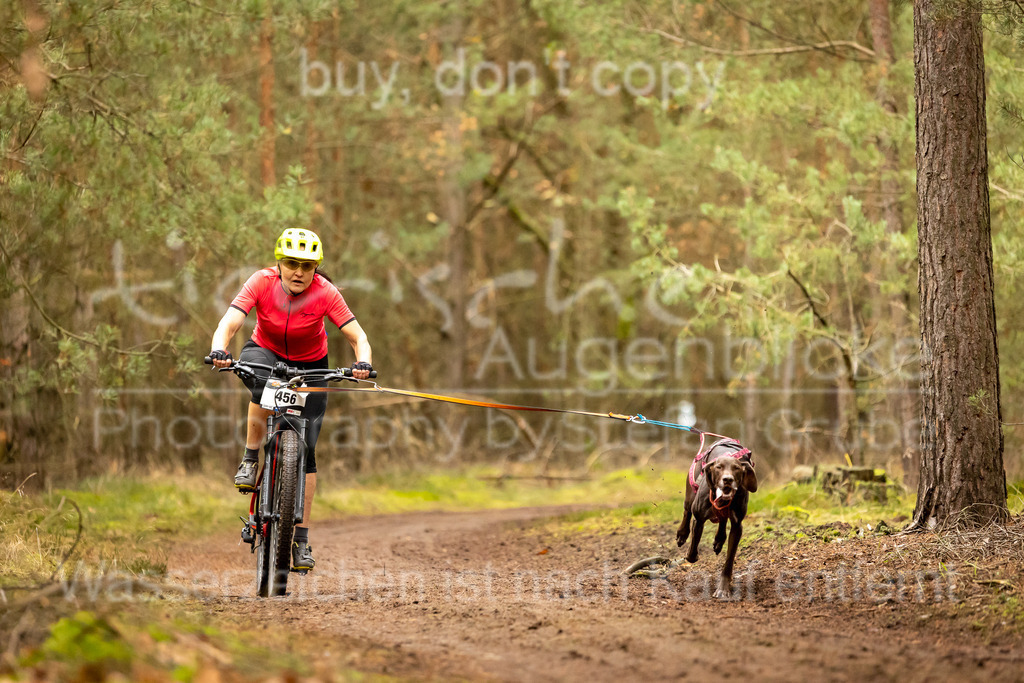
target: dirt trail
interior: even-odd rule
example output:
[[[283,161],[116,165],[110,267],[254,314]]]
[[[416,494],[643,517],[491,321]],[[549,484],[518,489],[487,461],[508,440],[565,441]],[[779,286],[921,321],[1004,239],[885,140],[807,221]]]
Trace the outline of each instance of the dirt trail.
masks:
[[[252,599],[253,558],[230,536],[185,549],[169,563],[171,576],[204,588],[206,608],[229,620],[288,626],[308,642],[324,643],[322,668],[342,666],[412,678],[605,681],[686,679],[827,680],[1022,680],[1024,659],[1018,638],[989,643],[934,616],[933,602],[925,600],[872,600],[870,593],[851,587],[848,599],[806,600],[793,576],[787,585],[770,567],[775,561],[741,545],[737,579],[743,599],[729,603],[706,599],[722,560],[703,546],[700,563],[665,580],[625,579],[620,572],[634,560],[660,552],[677,556],[670,529],[626,529],[617,534],[555,536],[538,521],[568,511],[563,508],[532,508],[460,513],[420,513],[319,522],[311,533],[318,569],[307,577],[293,576],[288,597],[265,600]]]

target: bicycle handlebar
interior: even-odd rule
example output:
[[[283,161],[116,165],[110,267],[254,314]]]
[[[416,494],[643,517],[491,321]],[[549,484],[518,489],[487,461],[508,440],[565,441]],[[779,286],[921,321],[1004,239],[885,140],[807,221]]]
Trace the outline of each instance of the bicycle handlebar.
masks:
[[[352,379],[352,368],[346,367],[341,367],[333,369],[305,369],[289,366],[285,363],[279,362],[272,366],[259,363],[233,360],[230,366],[218,369],[247,372],[254,375],[250,368],[265,370],[269,372],[271,376],[277,376],[284,379],[311,377],[315,379],[331,381],[333,379]],[[213,366],[213,359],[207,355],[204,359],[204,364]],[[377,370],[371,370],[369,378],[377,378]]]

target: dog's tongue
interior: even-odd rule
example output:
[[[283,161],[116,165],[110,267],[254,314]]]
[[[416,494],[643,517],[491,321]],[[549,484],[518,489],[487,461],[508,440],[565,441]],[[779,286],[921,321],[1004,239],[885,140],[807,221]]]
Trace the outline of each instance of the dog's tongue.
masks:
[[[721,500],[728,501],[733,497],[734,491],[732,490],[725,492],[722,488],[718,487],[716,490],[716,499]]]

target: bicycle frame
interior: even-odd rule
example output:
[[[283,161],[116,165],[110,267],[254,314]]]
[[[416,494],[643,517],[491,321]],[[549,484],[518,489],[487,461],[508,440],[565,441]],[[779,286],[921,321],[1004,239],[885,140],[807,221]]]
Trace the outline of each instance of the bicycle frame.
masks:
[[[266,537],[262,532],[268,522],[275,521],[274,502],[273,495],[259,495],[263,492],[273,491],[273,480],[278,470],[273,464],[278,453],[270,453],[271,446],[275,444],[280,451],[280,433],[287,430],[296,431],[300,445],[293,516],[293,524],[301,524],[304,517],[306,459],[309,446],[306,440],[309,419],[293,408],[276,405],[267,420],[267,426],[264,465],[257,489],[253,493],[254,501],[259,501],[259,509],[251,509],[247,527],[257,532],[244,539],[252,546],[251,552],[256,552],[255,536]],[[280,363],[270,366],[254,363],[237,362],[232,367],[237,373],[247,367],[266,370],[271,373],[266,379],[289,380],[288,386],[304,384],[307,379],[312,380],[321,379],[320,375],[336,374],[342,370],[331,371],[319,370],[305,371]]]
[[[302,523],[304,515],[306,462],[309,445],[306,441],[309,419],[293,406],[298,402],[293,388],[312,382],[325,382],[345,379],[353,380],[351,368],[304,370],[279,362],[272,366],[235,360],[232,365],[218,369],[263,380],[273,395],[273,412],[268,418],[264,464],[251,499],[248,519],[243,517],[242,540],[250,545],[251,553],[259,551],[257,567],[257,583],[259,596],[283,595],[291,565],[290,552],[286,558],[282,554],[282,548],[290,548],[295,525]],[[279,508],[288,503],[292,503],[291,520],[287,519],[288,512]],[[279,463],[279,455],[286,463],[291,462],[284,470]],[[285,439],[288,432],[295,432],[297,439]],[[278,492],[277,479],[281,480],[282,492]],[[271,385],[271,380],[280,380],[278,384]],[[290,570],[305,574],[307,570]],[[208,356],[204,362],[213,364]]]
[[[297,489],[294,510],[294,524],[302,524],[304,511],[304,498],[306,467],[306,457],[309,446],[306,442],[306,430],[308,423],[308,418],[294,416],[285,418],[277,413],[268,417],[267,434],[267,446],[270,446],[278,432],[290,429],[298,433],[301,448],[299,455]],[[271,479],[274,475],[273,468],[264,466],[263,476],[256,494],[262,486],[267,491],[271,490]],[[260,511],[260,521],[270,519],[273,514],[271,507],[272,502],[269,496],[265,496]],[[267,453],[265,457],[269,458],[271,454]],[[255,519],[249,521],[255,523]]]

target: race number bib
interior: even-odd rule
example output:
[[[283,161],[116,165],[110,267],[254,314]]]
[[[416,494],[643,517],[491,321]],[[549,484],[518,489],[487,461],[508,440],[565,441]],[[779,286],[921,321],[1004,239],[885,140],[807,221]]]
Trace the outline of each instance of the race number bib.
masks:
[[[269,379],[266,384],[262,394],[260,404],[262,408],[270,410],[277,409],[298,408],[304,406],[306,399],[306,395],[295,391],[287,386],[285,382],[279,380]]]

